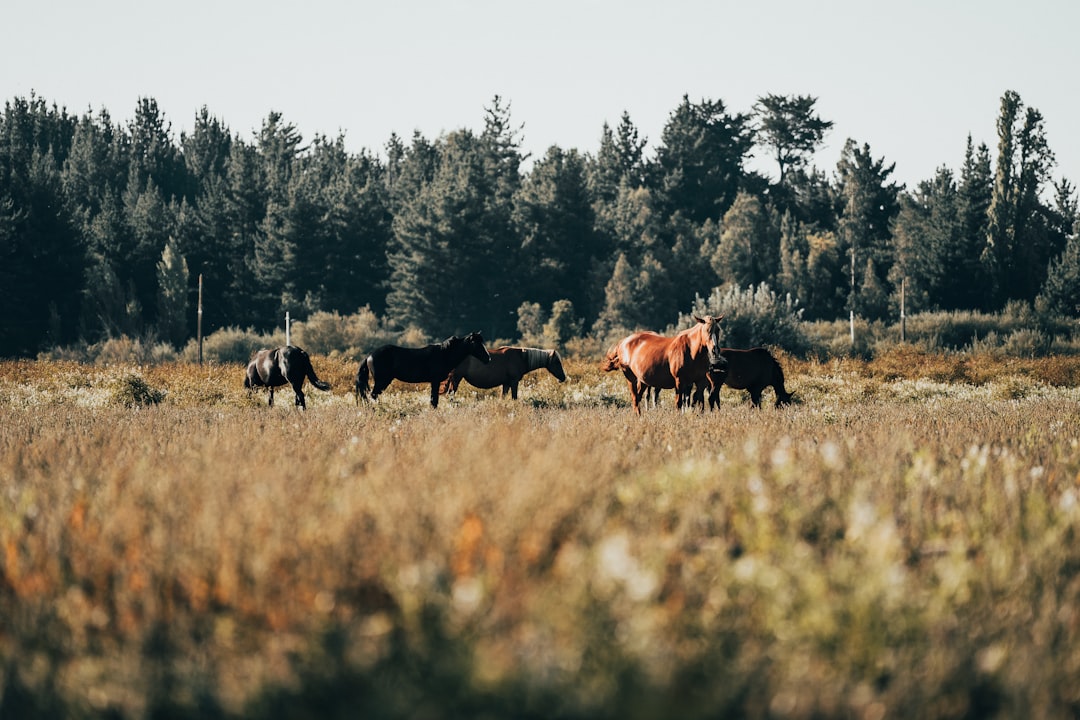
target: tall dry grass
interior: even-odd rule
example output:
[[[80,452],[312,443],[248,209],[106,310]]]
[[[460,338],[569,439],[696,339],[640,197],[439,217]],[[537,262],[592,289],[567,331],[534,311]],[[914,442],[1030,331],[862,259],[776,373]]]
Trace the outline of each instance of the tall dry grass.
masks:
[[[466,386],[431,411],[423,388],[396,384],[374,405],[354,406],[351,364],[315,357],[316,371],[335,385],[331,394],[308,391],[308,412],[295,410],[286,391],[273,409],[243,391],[241,367],[180,365],[91,367],[62,363],[0,363],[0,693],[1,717],[414,717],[1074,717],[1080,710],[1080,404],[1075,365],[1056,359],[995,366],[911,353],[874,362],[784,363],[797,405],[757,411],[727,388],[719,412],[679,414],[668,396],[659,409],[634,417],[621,376],[600,374],[590,362],[568,362],[568,383],[534,372],[516,403]]]

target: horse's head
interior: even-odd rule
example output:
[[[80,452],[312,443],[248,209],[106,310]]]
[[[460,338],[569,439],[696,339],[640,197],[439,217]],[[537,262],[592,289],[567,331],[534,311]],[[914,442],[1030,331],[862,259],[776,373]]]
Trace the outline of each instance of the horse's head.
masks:
[[[484,364],[490,363],[490,356],[484,345],[484,340],[480,332],[472,332],[464,339],[469,346],[469,354]]]
[[[618,344],[610,348],[607,352],[604,359],[600,364],[601,371],[608,372],[615,370],[620,369],[621,365],[619,361],[618,348]]]
[[[563,382],[567,379],[561,361],[561,359],[556,350],[551,350],[548,361],[547,366],[548,371],[560,382]]]
[[[705,343],[708,349],[709,364],[711,368],[726,368],[727,363],[721,354],[722,347],[721,345],[723,332],[719,322],[725,317],[721,315],[716,317],[710,316],[700,317],[694,316],[695,321],[704,326],[701,330],[705,337]]]
[[[727,358],[721,356],[719,363],[710,363],[708,374],[715,386],[718,386],[726,380],[729,372],[729,364]]]

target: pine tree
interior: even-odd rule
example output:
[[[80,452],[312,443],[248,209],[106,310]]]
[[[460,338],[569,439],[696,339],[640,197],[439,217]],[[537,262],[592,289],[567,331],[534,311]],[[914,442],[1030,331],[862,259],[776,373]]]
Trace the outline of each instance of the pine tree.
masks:
[[[826,133],[834,124],[830,121],[822,120],[813,110],[818,99],[811,96],[788,96],[769,94],[759,98],[754,108],[759,120],[756,142],[770,150],[779,167],[778,185],[784,185],[790,171],[801,168],[808,163],[809,158],[822,142]]]
[[[1009,300],[1032,300],[1043,282],[1049,261],[1055,250],[1053,239],[1044,219],[1045,208],[1039,199],[1055,160],[1046,141],[1042,115],[1034,108],[1025,108],[1020,96],[1013,90],[1003,94],[997,126],[998,136],[998,154],[991,202],[988,212],[987,246],[983,253],[983,260],[993,284],[992,289],[998,307]]]
[[[440,158],[433,179],[403,206],[393,221],[394,236],[389,254],[391,289],[387,297],[388,313],[400,325],[413,325],[436,337],[480,329],[493,337],[508,337],[514,332],[515,312],[522,300],[513,266],[514,254],[520,246],[508,224],[511,208],[497,201],[502,195],[496,188],[513,184],[500,174],[512,171],[507,163],[494,162],[489,152],[493,146],[490,139],[477,138],[470,130],[458,130],[438,142]]]
[[[577,307],[599,309],[600,293],[590,292],[589,275],[596,263],[607,256],[608,248],[594,228],[594,213],[587,190],[584,159],[575,151],[566,152],[553,145],[544,157],[536,162],[514,198],[513,218],[516,233],[522,240],[522,251],[516,260],[531,271],[522,279],[524,296],[547,307],[558,299],[568,299]]]
[[[740,287],[757,284],[771,278],[777,265],[779,250],[774,241],[766,211],[757,197],[740,192],[723,219],[723,229],[718,246],[711,256],[711,263],[716,273],[723,282],[731,282]]]
[[[182,345],[188,337],[188,309],[189,305],[188,268],[186,261],[179,252],[177,243],[173,238],[169,238],[157,267],[158,290],[157,323],[159,336],[176,346]]]
[[[1060,256],[1051,263],[1045,283],[1039,296],[1037,305],[1045,310],[1067,316],[1075,317],[1080,316],[1080,226],[1077,226]]]
[[[663,130],[661,143],[656,152],[659,200],[665,215],[680,213],[695,223],[701,223],[708,219],[719,220],[734,201],[744,174],[743,168],[753,146],[753,130],[749,114],[728,114],[723,102],[706,100],[692,104],[685,95],[682,102],[671,114]]]
[[[933,180],[921,182],[915,192],[901,197],[900,210],[894,225],[896,260],[888,278],[896,288],[906,280],[906,307],[909,312],[932,309],[959,310],[957,302],[966,287],[976,279],[965,274],[962,218],[958,212],[959,196],[951,171],[942,166]]]
[[[898,210],[898,198],[900,187],[888,180],[896,165],[885,166],[884,159],[874,160],[868,144],[858,148],[853,140],[848,139],[837,168],[841,185],[840,193],[844,203],[839,222],[839,238],[844,252],[849,255],[850,269],[850,286],[849,309],[864,317],[875,319],[882,317],[882,307],[875,297],[862,298],[862,291],[868,276],[873,275],[872,289],[874,293],[887,291],[885,279],[894,260],[890,225]]]
[[[951,293],[956,307],[988,311],[994,306],[994,297],[986,290],[992,286],[982,259],[983,252],[987,245],[989,214],[992,198],[993,178],[988,146],[981,144],[975,149],[969,134],[958,189],[958,214],[961,227],[957,257],[959,264],[954,268],[966,281],[952,285]]]

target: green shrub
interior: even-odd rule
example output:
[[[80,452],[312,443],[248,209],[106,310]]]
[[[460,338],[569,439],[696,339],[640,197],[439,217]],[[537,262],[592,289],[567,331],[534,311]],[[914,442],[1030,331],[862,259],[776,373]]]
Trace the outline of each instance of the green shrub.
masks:
[[[316,312],[305,320],[293,323],[292,330],[293,342],[311,353],[333,356],[340,353],[350,357],[358,357],[381,345],[397,342],[399,334],[389,329],[366,305],[353,314],[343,316],[335,312]]]
[[[733,285],[715,288],[706,299],[696,298],[690,315],[679,315],[678,328],[688,327],[693,321],[691,315],[723,315],[723,341],[728,347],[745,348],[767,345],[780,348],[796,356],[804,356],[811,350],[811,344],[802,327],[803,309],[798,307],[798,302],[789,295],[781,297],[764,282],[756,286],[750,285],[744,289]]]
[[[262,348],[285,345],[284,333],[280,330],[270,334],[260,334],[251,329],[244,330],[234,327],[227,327],[218,330],[203,338],[203,360],[207,362],[228,363],[247,363],[254,352]],[[188,362],[198,362],[198,345],[196,339],[191,339],[182,352],[182,359]]]
[[[164,400],[166,392],[151,387],[142,377],[134,373],[126,373],[114,382],[111,389],[110,400],[112,404],[130,407],[156,405]]]

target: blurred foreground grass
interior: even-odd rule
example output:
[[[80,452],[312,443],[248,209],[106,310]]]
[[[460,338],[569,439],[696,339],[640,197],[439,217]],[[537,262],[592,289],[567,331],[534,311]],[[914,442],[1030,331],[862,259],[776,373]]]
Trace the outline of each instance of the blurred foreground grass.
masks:
[[[309,390],[307,413],[294,409],[287,391],[273,409],[242,391],[239,366],[91,367],[65,363],[0,363],[0,717],[424,717],[650,718],[655,717],[1076,717],[1080,712],[1080,397],[1075,359],[1015,362],[897,353],[874,362],[784,363],[800,403],[782,410],[750,410],[741,394],[725,388],[720,412],[680,415],[667,396],[659,409],[633,417],[622,377],[600,374],[592,363],[567,363],[568,383],[534,372],[517,403],[466,387],[432,411],[421,388],[394,384],[376,405],[353,405],[351,364],[315,357],[316,371],[335,385],[332,394]]]

